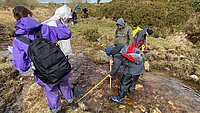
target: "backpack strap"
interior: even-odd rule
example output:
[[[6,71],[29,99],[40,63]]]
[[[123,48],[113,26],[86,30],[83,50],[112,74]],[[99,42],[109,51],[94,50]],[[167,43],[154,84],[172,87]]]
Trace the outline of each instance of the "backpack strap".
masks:
[[[30,45],[31,41],[31,40],[22,35],[18,36],[16,38],[21,41],[29,45]]]
[[[29,44],[33,41],[29,39],[22,35],[18,35],[17,37],[16,35],[16,38],[25,43],[29,45],[31,45]],[[35,29],[35,38],[41,38],[41,25],[36,28]]]
[[[39,26],[35,29],[35,38],[41,38],[42,37],[41,32],[41,25]]]

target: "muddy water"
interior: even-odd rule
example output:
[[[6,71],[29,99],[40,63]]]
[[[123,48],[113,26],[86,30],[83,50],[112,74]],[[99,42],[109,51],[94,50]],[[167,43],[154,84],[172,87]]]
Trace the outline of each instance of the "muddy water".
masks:
[[[196,112],[200,112],[200,96],[197,91],[193,89],[195,88],[187,85],[182,81],[178,80],[174,78],[167,77],[162,73],[158,72],[154,72],[152,73],[146,73],[145,76],[141,79],[145,81],[144,88],[147,87],[151,88],[150,89],[149,91],[147,90],[149,97],[147,98],[152,98],[156,97],[157,104],[160,104],[158,107],[160,106],[161,110],[161,111],[168,112],[189,112],[187,113]]]
[[[119,87],[120,74],[116,75],[118,76],[112,79],[112,89],[109,88],[109,80],[104,81],[101,85],[81,101],[87,105],[86,111],[93,112],[113,112],[117,113],[126,112],[149,112],[155,109],[159,109],[162,113],[172,113],[176,112],[178,113],[182,112],[186,113],[195,112],[200,112],[200,96],[195,88],[190,85],[184,83],[184,82],[174,78],[169,77],[168,74],[169,73],[157,71],[147,72],[140,77],[139,84],[144,87],[137,89],[134,94],[128,94],[125,99],[125,106],[121,106],[109,100],[108,96],[112,95],[116,95]],[[73,86],[80,85],[85,92],[92,88],[96,84],[105,76],[109,69],[109,65],[99,65],[92,62],[92,61],[82,54],[73,57],[70,61],[74,68],[74,76],[70,80]]]

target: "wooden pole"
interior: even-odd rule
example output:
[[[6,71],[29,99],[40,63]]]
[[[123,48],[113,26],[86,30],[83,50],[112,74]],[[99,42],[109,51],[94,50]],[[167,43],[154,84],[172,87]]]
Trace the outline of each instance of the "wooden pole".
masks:
[[[110,55],[110,73],[112,69],[113,60],[112,55]],[[110,90],[112,86],[112,78],[110,76]]]

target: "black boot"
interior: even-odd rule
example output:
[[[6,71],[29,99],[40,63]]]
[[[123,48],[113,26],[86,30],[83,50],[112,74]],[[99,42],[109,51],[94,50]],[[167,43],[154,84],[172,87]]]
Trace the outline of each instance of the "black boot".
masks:
[[[76,110],[78,108],[78,104],[76,104],[73,100],[70,104],[69,102],[69,106],[71,106],[72,110]]]
[[[133,86],[132,89],[131,87],[128,91],[128,94],[134,94],[135,90]]]

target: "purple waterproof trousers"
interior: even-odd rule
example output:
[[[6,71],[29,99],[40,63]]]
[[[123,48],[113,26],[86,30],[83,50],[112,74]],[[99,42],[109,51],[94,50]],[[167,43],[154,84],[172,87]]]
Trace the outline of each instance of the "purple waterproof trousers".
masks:
[[[71,72],[69,73],[59,81],[56,83],[52,84],[48,84],[44,83],[36,76],[35,77],[36,82],[42,87],[46,95],[48,102],[50,110],[52,110],[57,109],[61,107],[61,102],[60,100],[59,89],[61,93],[64,98],[67,102],[71,102],[73,99],[73,93],[70,86],[68,82],[68,78],[73,74]]]

